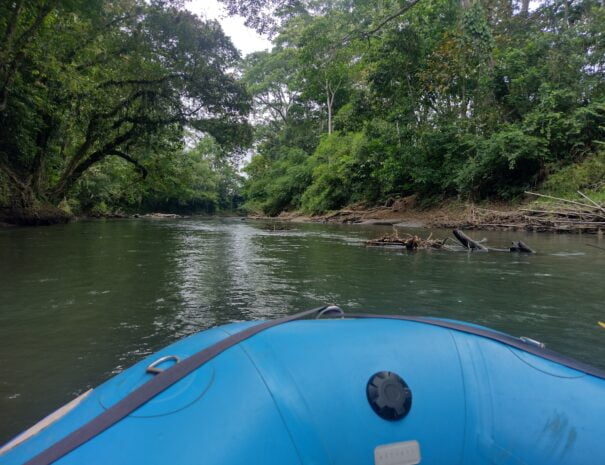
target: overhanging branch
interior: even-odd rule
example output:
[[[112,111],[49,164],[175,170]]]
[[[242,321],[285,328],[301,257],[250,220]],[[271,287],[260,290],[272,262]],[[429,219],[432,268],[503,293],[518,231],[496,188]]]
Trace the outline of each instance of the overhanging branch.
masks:
[[[355,38],[366,39],[372,36],[378,32],[387,24],[391,21],[402,15],[416,5],[421,0],[413,0],[392,14],[383,19],[377,26],[368,31],[359,31],[361,30],[354,31],[348,34],[342,39],[341,43],[345,44]]]
[[[116,80],[109,80],[100,84],[98,87],[102,89],[103,88],[112,87],[116,86],[116,87],[128,85],[148,85],[157,84],[168,81],[172,79],[181,78],[186,78],[188,74],[182,73],[174,73],[155,79],[138,79]]]
[[[145,179],[148,174],[148,170],[136,160],[131,157],[125,153],[117,150],[110,151],[107,155],[113,155],[121,158],[127,161],[135,166],[141,175],[141,179]]]

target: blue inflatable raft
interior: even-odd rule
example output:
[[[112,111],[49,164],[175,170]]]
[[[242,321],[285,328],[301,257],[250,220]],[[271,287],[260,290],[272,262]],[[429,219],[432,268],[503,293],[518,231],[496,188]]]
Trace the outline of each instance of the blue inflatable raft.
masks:
[[[550,351],[537,342],[454,321],[425,318],[340,314],[335,306],[270,321],[238,323],[210,329],[177,342],[85,394],[5,445],[0,452],[0,464],[128,465],[238,465],[249,464],[276,465],[412,465],[418,463],[436,465],[605,465],[605,373]],[[324,314],[322,319],[307,319]]]

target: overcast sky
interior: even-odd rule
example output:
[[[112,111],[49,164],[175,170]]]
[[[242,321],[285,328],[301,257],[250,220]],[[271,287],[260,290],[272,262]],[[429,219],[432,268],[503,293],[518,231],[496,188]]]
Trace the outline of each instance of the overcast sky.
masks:
[[[243,55],[256,51],[270,49],[270,42],[264,38],[258,35],[255,31],[244,26],[244,20],[239,17],[228,17],[217,0],[190,0],[186,2],[186,8],[197,14],[208,18],[217,19],[221,24],[223,29],[227,35],[231,37],[233,43],[239,49]]]

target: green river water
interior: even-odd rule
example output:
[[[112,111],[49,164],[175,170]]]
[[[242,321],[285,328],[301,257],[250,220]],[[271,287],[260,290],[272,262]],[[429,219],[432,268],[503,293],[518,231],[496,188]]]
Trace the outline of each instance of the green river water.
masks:
[[[588,244],[605,247],[605,239],[594,236],[550,235],[515,233],[476,232],[474,238],[488,237],[488,244],[505,246],[515,239],[523,239],[539,252],[535,255],[426,251],[411,252],[364,247],[363,241],[390,231],[390,227],[296,224],[289,231],[267,232],[262,223],[235,219],[187,219],[179,220],[127,220],[80,222],[63,226],[35,228],[5,228],[0,230],[0,444],[81,392],[108,379],[141,358],[188,334],[231,321],[274,317],[333,302],[350,311],[428,315],[466,320],[543,341],[551,348],[605,369],[605,331],[596,322],[605,320],[605,252]],[[449,231],[433,231],[434,237],[449,237]],[[409,231],[425,236],[429,231],[416,229]]]

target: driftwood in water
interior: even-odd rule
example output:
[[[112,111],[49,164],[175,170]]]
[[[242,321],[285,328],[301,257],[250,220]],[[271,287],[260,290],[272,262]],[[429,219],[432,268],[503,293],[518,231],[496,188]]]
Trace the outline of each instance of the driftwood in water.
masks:
[[[400,237],[395,229],[395,234],[389,235],[390,234],[385,235],[380,238],[365,241],[365,246],[387,246],[404,247],[408,250],[425,249],[433,248],[436,249],[442,249],[447,239],[445,240],[432,239],[432,233],[428,238],[424,239],[416,235],[406,234],[405,238]]]
[[[267,223],[262,226],[262,227],[265,231],[274,232],[284,231],[288,231],[292,229],[292,227],[286,224],[280,223]]]
[[[511,244],[513,245],[510,247],[510,252],[530,253],[531,254],[535,253],[536,252],[523,242],[521,241],[515,241]]]
[[[472,239],[461,231],[457,229],[453,229],[453,233],[456,238],[464,247],[470,250],[474,250],[483,251],[487,252],[489,250],[479,242]]]
[[[385,246],[404,247],[409,250],[424,249],[443,249],[451,251],[462,251],[466,250],[488,252],[488,251],[499,252],[508,252],[535,253],[535,251],[522,241],[515,241],[510,248],[499,248],[487,247],[481,244],[487,239],[478,241],[471,238],[458,229],[453,230],[454,235],[463,246],[446,246],[447,238],[443,240],[436,239],[432,239],[432,234],[425,239],[415,235],[408,234],[404,237],[400,237],[397,230],[394,228],[394,234],[387,234],[377,239],[373,239],[365,241],[365,246]]]
[[[184,216],[178,214],[166,213],[162,213],[157,212],[153,213],[149,213],[141,215],[139,216],[143,218],[162,219],[169,219],[184,218]]]
[[[471,250],[482,251],[511,252],[528,253],[532,254],[536,252],[522,241],[513,241],[511,248],[495,248],[491,247],[489,248],[483,245],[484,240],[478,241],[472,239],[461,231],[456,229],[452,231],[454,235],[466,249]]]

